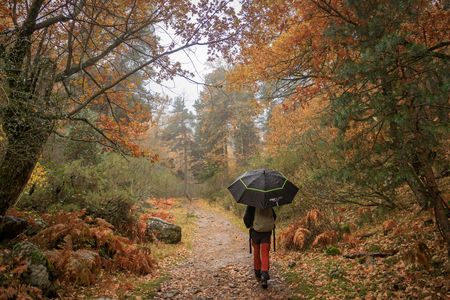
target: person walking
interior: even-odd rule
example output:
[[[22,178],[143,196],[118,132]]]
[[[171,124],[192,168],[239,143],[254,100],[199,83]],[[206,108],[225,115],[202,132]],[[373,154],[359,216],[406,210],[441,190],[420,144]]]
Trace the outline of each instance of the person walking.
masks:
[[[249,228],[251,242],[253,249],[254,272],[257,280],[261,282],[262,286],[265,290],[268,286],[270,262],[269,261],[269,255],[271,238],[272,232],[275,227],[276,214],[272,207],[264,208],[264,209],[247,206],[245,212],[243,219],[246,227]]]

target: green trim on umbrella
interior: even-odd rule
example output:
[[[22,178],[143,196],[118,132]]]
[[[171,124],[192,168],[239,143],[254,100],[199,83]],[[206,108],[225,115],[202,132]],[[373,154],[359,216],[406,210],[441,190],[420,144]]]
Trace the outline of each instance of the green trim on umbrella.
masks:
[[[283,189],[285,185],[288,180],[287,180],[284,176],[285,180],[282,186],[281,187],[268,190],[264,190],[253,188],[251,188],[247,187],[247,186],[242,179],[239,179],[245,187],[247,190],[251,190],[265,193],[274,191],[281,190]]]

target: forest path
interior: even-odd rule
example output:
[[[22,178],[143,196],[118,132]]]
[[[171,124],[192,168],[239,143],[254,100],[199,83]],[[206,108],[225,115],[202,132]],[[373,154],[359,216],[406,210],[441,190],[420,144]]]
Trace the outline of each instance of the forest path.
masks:
[[[194,234],[192,252],[188,259],[173,267],[169,272],[169,279],[162,284],[159,291],[153,299],[279,299],[289,299],[286,285],[278,274],[276,267],[272,265],[270,271],[271,279],[267,290],[262,289],[254,277],[252,265],[252,256],[248,250],[248,236],[225,216],[207,205],[200,205],[195,201],[186,208],[198,217],[197,222],[197,228]]]

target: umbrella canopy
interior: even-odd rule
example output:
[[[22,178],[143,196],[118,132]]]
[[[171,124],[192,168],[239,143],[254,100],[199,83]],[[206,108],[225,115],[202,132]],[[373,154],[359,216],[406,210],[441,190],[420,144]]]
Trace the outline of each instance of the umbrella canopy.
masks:
[[[264,209],[264,208],[287,204],[292,202],[298,190],[298,188],[279,172],[273,170],[263,169],[258,169],[256,170],[248,171],[237,178],[228,188],[228,189],[237,202],[251,206]]]

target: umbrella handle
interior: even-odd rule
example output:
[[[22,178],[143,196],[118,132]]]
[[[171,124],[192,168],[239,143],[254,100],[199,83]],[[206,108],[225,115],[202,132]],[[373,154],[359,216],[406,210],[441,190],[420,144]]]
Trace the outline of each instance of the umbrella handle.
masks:
[[[273,229],[273,249],[275,253],[276,251],[276,243],[275,230],[275,226]]]
[[[251,229],[249,229],[249,253],[252,254],[252,249],[251,234]]]

